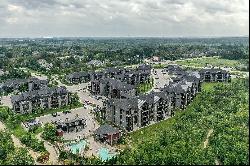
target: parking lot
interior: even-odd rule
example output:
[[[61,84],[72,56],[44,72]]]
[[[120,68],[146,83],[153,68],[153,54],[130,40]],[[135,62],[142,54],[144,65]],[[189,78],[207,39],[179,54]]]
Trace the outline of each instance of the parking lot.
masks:
[[[12,108],[13,107],[11,101],[11,95],[7,95],[9,96],[4,96],[0,97],[0,101],[3,106],[8,106],[6,107]]]
[[[48,123],[61,120],[65,120],[66,118],[71,119],[72,119],[78,114],[79,117],[82,117],[86,119],[86,126],[82,131],[76,132],[64,133],[63,138],[66,140],[73,140],[80,136],[80,138],[86,137],[90,136],[93,132],[95,130],[99,127],[99,126],[96,120],[95,122],[94,115],[90,113],[90,109],[86,109],[82,107],[74,109],[72,109],[70,113],[65,114],[61,112],[57,113],[57,117],[56,115],[55,117],[50,114],[35,118],[38,119],[44,126],[47,122]]]
[[[75,85],[69,86],[65,85],[61,83],[58,84],[61,86],[65,86],[67,89],[68,90],[73,93],[77,93],[78,97],[79,95],[80,102],[85,103],[85,101],[88,101],[89,103],[97,105],[101,107],[103,106],[103,103],[101,99],[99,99],[99,100],[92,95],[87,89],[89,88],[87,88],[89,84],[90,83],[83,83]],[[103,99],[106,97],[100,96],[98,97],[102,97]]]
[[[162,72],[162,69],[156,69],[152,70],[152,76],[154,80],[154,84],[153,91],[158,92],[161,90],[159,89],[164,87],[164,85],[168,85],[171,78],[170,77],[167,72]]]

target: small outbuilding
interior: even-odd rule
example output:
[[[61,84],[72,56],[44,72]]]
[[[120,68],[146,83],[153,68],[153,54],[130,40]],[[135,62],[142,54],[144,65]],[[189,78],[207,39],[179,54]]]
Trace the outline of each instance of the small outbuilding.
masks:
[[[58,136],[62,137],[64,133],[62,129],[57,129],[56,134]]]
[[[94,131],[95,137],[95,139],[100,141],[102,142],[106,142],[111,145],[112,145],[117,142],[120,138],[121,137],[121,133],[120,133],[119,129],[113,127],[110,125],[106,124],[99,127],[99,128]]]

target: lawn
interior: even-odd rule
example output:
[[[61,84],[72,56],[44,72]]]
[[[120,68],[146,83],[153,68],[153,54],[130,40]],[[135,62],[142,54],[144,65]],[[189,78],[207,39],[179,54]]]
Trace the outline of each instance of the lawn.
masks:
[[[151,79],[150,83],[143,83],[138,85],[137,90],[139,93],[145,93],[151,90],[153,86],[153,79]]]
[[[176,60],[175,62],[180,65],[190,66],[197,67],[205,67],[211,65],[211,66],[222,67],[236,67],[242,65],[242,63],[241,62],[237,60],[233,60],[223,59],[219,57],[205,57],[201,58],[198,58],[182,60]]]
[[[165,65],[163,64],[154,64],[152,65],[154,69],[161,69],[165,67]]]
[[[143,137],[144,138],[156,138],[159,133],[161,133],[161,131],[165,130],[165,128],[171,127],[181,115],[185,113],[186,112],[177,111],[179,112],[176,112],[175,116],[169,119],[165,120],[164,120],[155,124],[142,128],[129,134],[127,138],[126,139],[126,140],[130,139],[129,140],[135,147],[144,141]],[[126,142],[128,142],[127,140]]]
[[[202,90],[205,91],[211,91],[214,87],[215,86],[219,84],[223,84],[224,83],[213,82],[209,83],[211,82],[204,82],[202,85]]]

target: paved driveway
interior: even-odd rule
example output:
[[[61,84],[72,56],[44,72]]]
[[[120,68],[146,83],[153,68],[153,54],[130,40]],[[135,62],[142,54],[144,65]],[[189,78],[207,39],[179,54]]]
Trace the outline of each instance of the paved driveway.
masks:
[[[0,101],[3,106],[8,106],[6,107],[12,108],[13,107],[11,101],[11,95],[7,95],[9,96],[4,96],[0,97]]]

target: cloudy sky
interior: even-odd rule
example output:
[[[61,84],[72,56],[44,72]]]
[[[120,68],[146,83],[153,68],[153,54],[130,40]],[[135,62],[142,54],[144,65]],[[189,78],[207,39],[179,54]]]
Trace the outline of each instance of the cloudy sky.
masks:
[[[80,36],[84,37],[105,36],[154,36],[177,37],[204,36],[234,36],[249,35],[249,0],[0,0],[0,37],[26,37],[59,36]]]

